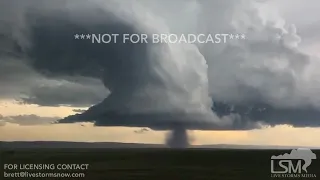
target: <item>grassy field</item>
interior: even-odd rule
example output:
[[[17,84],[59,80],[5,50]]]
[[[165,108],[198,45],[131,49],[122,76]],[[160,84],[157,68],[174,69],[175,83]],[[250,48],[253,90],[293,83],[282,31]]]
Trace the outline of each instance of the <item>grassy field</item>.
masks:
[[[271,177],[270,169],[270,157],[273,155],[278,155],[286,153],[290,153],[290,150],[227,150],[189,149],[178,150],[170,149],[92,149],[88,150],[80,149],[30,149],[26,150],[1,150],[1,163],[20,164],[89,164],[88,170],[70,171],[71,172],[82,172],[86,174],[85,178],[78,179],[88,179],[93,180],[97,179],[112,180],[117,180],[121,179],[126,180],[132,179],[141,180],[180,180],[192,179],[199,180],[203,179],[214,180],[248,180],[281,179]],[[308,173],[318,174],[317,178],[306,178],[309,179],[320,179],[320,164],[318,160],[314,160],[308,169]],[[313,151],[318,155],[320,151]],[[299,179],[297,178],[285,178],[288,179]],[[63,171],[53,171],[57,173]]]

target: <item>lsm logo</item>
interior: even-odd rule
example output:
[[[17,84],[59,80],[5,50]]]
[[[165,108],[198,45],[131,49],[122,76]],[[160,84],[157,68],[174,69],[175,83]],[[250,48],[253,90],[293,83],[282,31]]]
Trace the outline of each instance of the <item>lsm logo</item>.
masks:
[[[274,156],[271,157],[271,177],[274,178],[316,178],[316,174],[314,174],[308,173],[307,168],[311,165],[312,161],[312,160],[316,159],[316,154],[311,151],[310,149],[304,148],[300,148],[292,150],[290,154],[286,153],[282,155]]]

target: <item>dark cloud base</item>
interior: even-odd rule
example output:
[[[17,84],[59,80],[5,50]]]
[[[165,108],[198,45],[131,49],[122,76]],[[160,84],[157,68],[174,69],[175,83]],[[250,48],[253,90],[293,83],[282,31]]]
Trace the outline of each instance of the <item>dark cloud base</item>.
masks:
[[[115,113],[109,112],[111,113],[106,113],[102,115],[97,115],[97,117],[86,117],[85,114],[79,114],[68,117],[59,121],[59,123],[70,123],[81,122],[83,119],[83,122],[93,122],[97,126],[110,126],[143,127],[148,127],[154,130],[170,130],[174,127],[180,127],[185,129],[196,130],[246,130],[254,128],[258,128],[251,126],[244,126],[247,124],[243,123],[234,124],[231,126],[219,126],[212,122],[208,122],[198,121],[194,119],[199,116],[194,114],[194,118],[190,119],[193,116],[189,115],[188,116],[181,114],[174,114],[170,115],[170,113],[163,113],[141,114],[124,114],[113,112]],[[95,119],[90,121],[84,119]],[[175,118],[179,116],[181,118]]]
[[[93,122],[97,126],[118,126],[141,127],[149,127],[155,130],[169,130],[175,126],[180,126],[192,130],[248,130],[258,128],[260,128],[258,124],[252,122],[262,123],[259,125],[265,125],[274,126],[283,124],[292,125],[295,127],[319,127],[320,123],[319,119],[320,115],[319,111],[311,109],[276,109],[269,105],[264,104],[234,105],[221,102],[214,102],[213,104],[212,111],[217,114],[219,118],[227,117],[233,115],[235,120],[231,126],[219,126],[213,123],[207,122],[207,123],[200,121],[199,122],[192,120],[188,121],[188,117],[182,115],[178,115],[181,119],[170,120],[172,116],[176,117],[177,115],[170,116],[170,113],[154,114],[151,116],[148,114],[128,114],[124,115],[120,113],[112,112],[106,113],[102,115],[97,115],[97,117],[87,116],[87,113],[79,114],[67,117],[59,121],[59,123],[72,123],[80,121],[89,122]],[[92,119],[91,121],[87,119]]]

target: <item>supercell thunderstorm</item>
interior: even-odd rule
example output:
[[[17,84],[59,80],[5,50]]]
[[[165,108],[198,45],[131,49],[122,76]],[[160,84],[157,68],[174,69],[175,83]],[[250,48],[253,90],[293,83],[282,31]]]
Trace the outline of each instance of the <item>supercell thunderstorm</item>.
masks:
[[[5,73],[0,77],[0,81],[18,87],[18,83],[27,84],[27,89],[16,94],[25,94],[20,100],[26,103],[42,105],[92,105],[86,112],[63,118],[59,123],[92,122],[97,126],[118,126],[149,127],[155,130],[173,130],[166,141],[170,147],[187,147],[189,142],[186,130],[232,130],[260,128],[265,125],[289,124],[295,126],[319,126],[320,100],[318,93],[320,89],[320,75],[316,68],[320,61],[316,58],[298,51],[301,39],[297,34],[295,26],[288,24],[279,17],[271,14],[267,5],[249,0],[232,0],[228,1],[214,0],[177,0],[173,2],[134,0],[127,1],[105,0],[72,1],[68,0],[29,0],[28,2],[14,1],[0,1],[6,9],[1,12],[0,38],[2,38],[0,64],[3,69],[14,68],[21,74]],[[103,33],[130,34],[152,34],[157,33],[194,34],[235,33],[246,34],[246,41],[232,41],[220,44],[165,44],[121,43],[93,44],[89,41],[77,41],[73,38],[76,33],[85,34]],[[54,93],[53,88],[71,90],[74,96],[59,96],[53,100],[46,97],[54,94],[44,94],[41,90]],[[2,94],[15,97],[11,89],[4,88]],[[88,95],[84,96],[80,91],[84,86]],[[69,88],[73,84],[77,84],[77,88]]]

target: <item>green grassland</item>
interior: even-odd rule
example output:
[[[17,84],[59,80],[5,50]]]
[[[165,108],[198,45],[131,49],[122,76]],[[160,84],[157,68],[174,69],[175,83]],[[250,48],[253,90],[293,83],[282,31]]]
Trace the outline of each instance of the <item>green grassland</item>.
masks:
[[[1,163],[34,164],[42,163],[43,164],[60,164],[64,163],[77,164],[89,164],[88,170],[75,172],[86,172],[86,177],[81,179],[88,179],[93,180],[97,179],[112,180],[128,180],[132,179],[141,180],[185,180],[189,179],[202,180],[250,180],[279,179],[281,178],[271,178],[270,167],[270,157],[273,155],[278,155],[286,153],[290,153],[290,150],[239,150],[219,149],[215,150],[209,149],[161,149],[156,148],[152,149],[35,149],[13,150],[1,150]],[[318,174],[317,178],[306,178],[309,179],[320,179],[320,167],[319,159],[313,161],[308,169],[308,173]],[[320,151],[313,151],[318,155]],[[299,179],[297,178],[285,178],[288,179]]]

